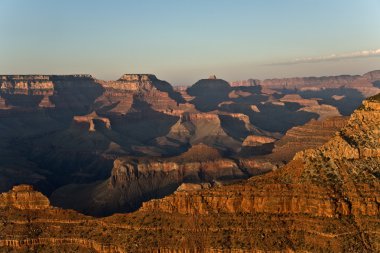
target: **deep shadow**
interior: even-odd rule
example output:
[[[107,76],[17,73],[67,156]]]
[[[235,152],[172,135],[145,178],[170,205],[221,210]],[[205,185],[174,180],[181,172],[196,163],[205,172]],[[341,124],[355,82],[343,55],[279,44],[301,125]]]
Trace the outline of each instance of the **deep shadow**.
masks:
[[[373,83],[374,87],[380,88],[380,81],[374,81]]]
[[[160,91],[168,93],[169,97],[176,101],[179,105],[179,103],[183,103],[187,102],[185,100],[179,92],[175,91],[171,85],[168,82],[156,79],[153,83],[154,86]]]
[[[15,106],[29,109],[32,108],[37,108],[44,96],[42,95],[19,94],[2,93],[0,92],[1,98],[2,96],[5,100],[7,105],[11,106]]]
[[[95,80],[91,77],[65,76],[53,76],[52,79],[54,86],[55,91],[53,96],[51,96],[51,100],[55,105],[55,110],[60,113],[68,113],[72,115],[84,115],[89,113],[93,111],[94,107],[94,102],[96,98],[103,94],[104,88]]]
[[[124,116],[110,116],[113,126],[113,130],[133,140],[146,144],[158,137],[163,136],[169,133],[171,127],[178,121],[179,117],[172,116],[153,110],[147,102],[140,100],[138,96],[134,96],[133,103],[130,112]]]
[[[250,120],[252,124],[262,129],[267,131],[284,133],[291,128],[298,125],[302,125],[314,118],[316,120],[319,116],[318,114],[309,112],[288,110],[285,106],[275,105],[269,103],[258,106],[261,113],[253,112],[248,113]]]
[[[195,97],[191,102],[199,110],[203,112],[208,112],[217,109],[219,104],[224,101],[229,100],[228,94],[232,89],[230,85],[226,81],[219,79],[202,79],[187,89],[188,94]]]
[[[246,138],[249,133],[248,129],[246,128],[245,123],[241,120],[228,115],[219,115],[219,118],[221,122],[221,125],[224,131],[230,136],[236,139],[237,140],[242,141]]]
[[[331,105],[336,107],[343,116],[349,116],[356,108],[360,106],[362,102],[365,98],[362,93],[355,89],[347,88],[341,87],[343,88],[331,89],[327,89],[316,91],[299,91],[298,93],[302,97],[307,99],[314,98],[321,98],[320,104],[326,104]],[[343,96],[343,98],[338,100],[333,98],[334,95]]]

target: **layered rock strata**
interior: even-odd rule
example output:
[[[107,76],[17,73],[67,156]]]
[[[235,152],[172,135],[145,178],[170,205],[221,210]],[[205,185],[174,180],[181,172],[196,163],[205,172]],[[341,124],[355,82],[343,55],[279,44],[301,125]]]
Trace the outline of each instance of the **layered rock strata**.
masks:
[[[379,238],[380,224],[380,184],[379,180],[380,158],[379,150],[380,96],[367,100],[360,109],[356,110],[347,123],[330,141],[318,148],[298,153],[290,163],[277,171],[226,186],[212,185],[183,185],[173,194],[164,198],[146,202],[140,210],[131,214],[115,215],[105,218],[97,219],[54,208],[27,210],[19,209],[12,206],[0,207],[1,220],[0,225],[0,249],[17,251],[34,250],[41,252],[62,251],[74,247],[102,252],[303,252],[378,252],[380,248]],[[8,196],[16,194],[11,191]]]
[[[0,208],[12,207],[23,210],[28,209],[44,209],[49,208],[50,204],[48,198],[43,195],[39,192],[34,191],[32,186],[28,185],[19,185],[13,187],[12,191],[5,193],[0,194]]]
[[[321,147],[298,153],[290,163],[277,171],[229,185],[187,184],[183,185],[173,194],[164,198],[146,202],[139,211],[129,214],[120,214],[98,219],[55,208],[35,209],[20,209],[13,206],[14,201],[0,207],[0,249],[17,251],[34,250],[41,252],[61,251],[68,248],[104,252],[285,252],[378,252],[380,248],[379,238],[380,224],[380,185],[378,176],[380,172],[379,134],[380,118],[380,95],[365,101],[362,107],[355,111],[345,126],[329,141]],[[22,191],[28,191],[31,197],[37,195],[27,187],[21,186]],[[18,192],[17,188],[5,196],[14,196]],[[35,204],[34,198],[23,198],[24,202],[29,200]]]
[[[380,79],[379,70],[369,72],[361,76],[359,75],[347,75],[335,76],[313,77],[280,78],[260,80],[250,79],[249,80],[237,81],[231,83],[232,86],[253,86],[262,85],[263,87],[276,90],[281,89],[297,89],[303,91],[312,90],[310,91],[320,90],[326,88],[338,88],[342,87],[356,89],[363,93],[366,96],[370,96],[378,93],[379,89],[372,84]]]

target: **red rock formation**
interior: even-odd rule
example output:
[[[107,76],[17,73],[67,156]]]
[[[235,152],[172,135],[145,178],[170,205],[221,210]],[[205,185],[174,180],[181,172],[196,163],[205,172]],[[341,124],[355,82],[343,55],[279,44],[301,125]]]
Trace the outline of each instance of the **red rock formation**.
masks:
[[[99,105],[97,109],[103,112],[103,113],[108,111],[116,113],[125,114],[131,110],[133,102],[137,99],[146,102],[156,111],[176,110],[181,108],[179,104],[185,102],[179,93],[176,93],[170,84],[164,81],[157,79],[155,75],[147,74],[124,74],[121,78],[116,81],[108,81],[110,82],[101,81],[102,86],[106,89],[103,95],[96,100]],[[104,109],[108,107],[112,107],[111,110]]]
[[[50,203],[47,197],[38,192],[34,191],[32,186],[26,185],[19,185],[13,187],[12,191],[5,193],[0,194],[0,208],[11,207],[22,209],[45,209],[50,207]]]
[[[264,136],[248,135],[250,136],[247,136],[242,145],[245,146],[255,146],[270,143],[274,142],[276,139]]]
[[[81,116],[74,116],[73,121],[79,124],[84,124],[88,125],[88,130],[91,131],[95,131],[95,121],[99,121],[102,122],[107,129],[111,129],[111,123],[109,119],[105,117],[101,117],[96,114],[96,112],[94,112],[92,113],[87,115]]]
[[[301,151],[307,149],[314,148],[322,145],[334,136],[335,132],[344,127],[347,122],[348,118],[346,117],[331,117],[321,121],[313,120],[304,125],[291,128],[279,141],[275,142],[274,148],[271,155],[268,156],[273,159],[279,161],[288,161],[294,156],[296,152]]]
[[[2,75],[0,79],[0,89],[4,92],[15,93],[20,92],[20,94],[28,94],[28,91],[37,91],[39,90],[47,92],[54,90],[54,86],[52,80],[51,82],[50,76],[44,75],[10,75],[6,76]]]
[[[192,194],[178,192],[161,200],[154,200],[143,204],[142,210],[155,210],[159,209],[165,212],[191,214],[197,213],[202,214],[207,214],[211,212],[243,213],[260,212],[275,214],[296,214],[301,213],[315,216],[332,217],[336,215],[353,215],[357,216],[364,215],[376,216],[380,214],[379,203],[380,184],[376,177],[371,177],[372,173],[380,168],[379,154],[380,107],[378,101],[365,101],[362,109],[355,111],[348,123],[336,136],[320,148],[298,153],[290,163],[281,170],[259,177],[252,178],[245,184],[224,187]],[[359,170],[370,175],[358,174]],[[337,123],[330,120],[330,124]]]

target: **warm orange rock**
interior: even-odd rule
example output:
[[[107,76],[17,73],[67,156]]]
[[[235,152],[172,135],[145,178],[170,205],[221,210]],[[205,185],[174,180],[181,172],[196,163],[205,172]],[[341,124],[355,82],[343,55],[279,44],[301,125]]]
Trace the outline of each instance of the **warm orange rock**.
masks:
[[[274,142],[276,139],[264,136],[250,135],[248,136],[247,136],[242,145],[245,146],[254,146],[263,144],[270,143]]]
[[[26,185],[19,185],[13,187],[12,191],[5,193],[0,194],[0,208],[9,207],[14,207],[20,209],[44,209],[49,208],[50,204],[49,200],[43,195],[39,192],[34,191],[32,186]]]

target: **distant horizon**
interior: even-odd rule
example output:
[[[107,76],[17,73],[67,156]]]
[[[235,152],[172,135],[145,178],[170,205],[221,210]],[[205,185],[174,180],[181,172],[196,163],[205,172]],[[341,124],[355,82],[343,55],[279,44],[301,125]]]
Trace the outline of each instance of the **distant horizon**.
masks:
[[[115,81],[119,79],[124,75],[154,75],[158,79],[169,82],[173,86],[190,86],[194,84],[198,81],[204,79],[209,79],[210,74],[209,76],[201,77],[191,84],[187,85],[177,85],[172,83],[166,79],[154,73],[123,73],[118,77],[114,79],[106,79],[98,78],[95,74],[89,73],[68,73],[64,74],[56,73],[34,73],[36,74],[30,73],[25,74],[18,73],[6,74],[0,73],[0,76],[17,76],[15,75],[24,76],[64,76],[87,75],[91,76],[95,79],[103,81]],[[344,73],[332,75],[326,75],[292,76],[282,76],[284,77],[279,76],[264,78],[257,78],[253,77],[244,79],[229,80],[216,75],[216,78],[224,80],[230,83],[231,82],[242,81],[251,79],[254,80],[258,80],[263,81],[269,79],[280,79],[303,78],[320,78],[324,77],[345,76],[362,76],[365,74],[376,71],[380,71],[380,69],[374,69],[365,72],[361,74],[360,73],[356,74],[352,73]]]
[[[112,1],[91,1],[5,0],[0,2],[0,8],[3,14],[0,18],[0,28],[2,35],[0,42],[0,72],[15,73],[91,73],[101,80],[116,80],[120,73],[152,72],[175,85],[191,85],[200,77],[206,77],[213,74],[227,80],[243,80],[251,78],[264,79],[274,77],[316,76],[337,75],[344,73],[362,73],[369,69],[380,69],[380,33],[376,32],[380,26],[380,0],[340,0],[330,1],[310,0],[268,1],[242,0],[176,1],[172,0]]]

